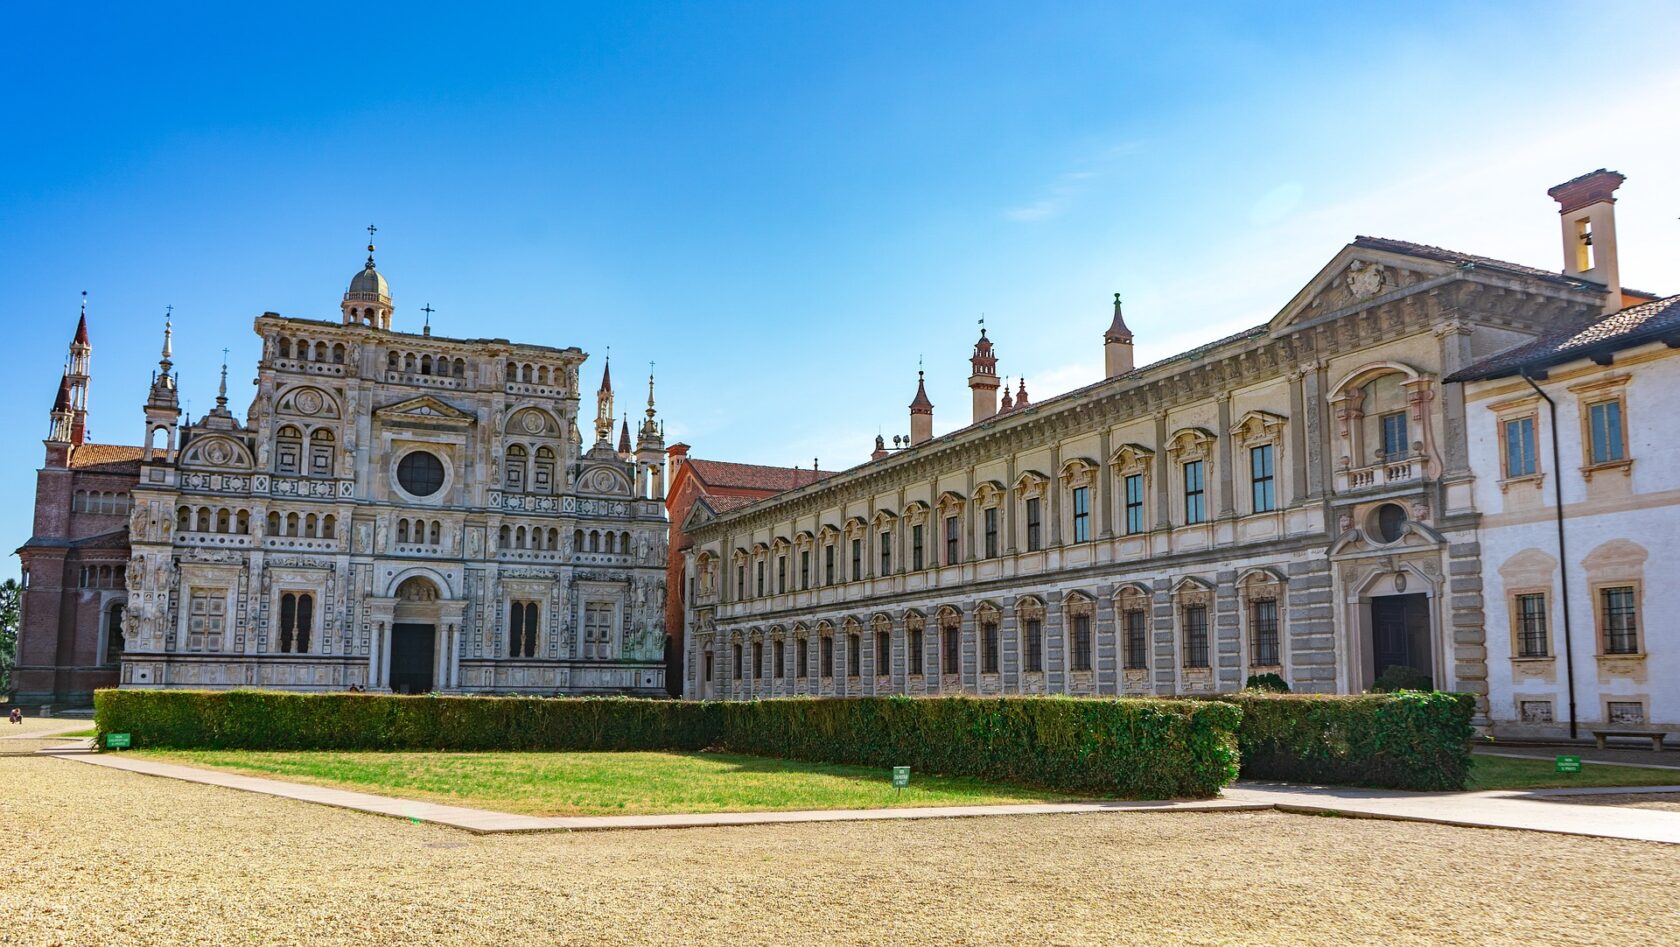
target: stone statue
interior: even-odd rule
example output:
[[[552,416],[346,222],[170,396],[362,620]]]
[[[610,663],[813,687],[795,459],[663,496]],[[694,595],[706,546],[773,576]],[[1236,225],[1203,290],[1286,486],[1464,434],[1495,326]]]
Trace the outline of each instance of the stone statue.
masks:
[[[465,537],[466,558],[476,559],[482,557],[483,531],[477,528],[466,530]]]
[[[361,553],[367,553],[371,552],[372,536],[372,524],[366,522],[358,523],[356,528],[357,544],[357,551]]]
[[[384,552],[388,547],[388,528],[387,524],[384,520],[380,520],[377,524],[377,544],[375,552]]]
[[[132,510],[129,526],[130,540],[135,541],[146,539],[148,517],[148,513],[145,505],[136,505]]]

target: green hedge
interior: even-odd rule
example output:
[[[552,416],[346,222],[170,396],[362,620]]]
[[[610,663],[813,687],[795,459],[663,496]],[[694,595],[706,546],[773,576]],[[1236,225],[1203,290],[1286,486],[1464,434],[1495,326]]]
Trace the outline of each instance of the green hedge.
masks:
[[[686,702],[624,698],[418,697],[359,694],[299,694],[264,691],[103,691],[95,694],[96,724],[100,732],[129,732],[135,747],[347,750],[696,750],[708,747],[755,755],[876,766],[908,765],[917,771],[1129,798],[1206,797],[1237,776],[1236,735],[1242,711],[1227,703],[1141,699],[1101,700],[1062,698],[800,698],[737,702]]]
[[[1422,790],[1462,790],[1467,783],[1474,698],[1469,695],[1438,692],[1406,692],[1357,696],[1293,695],[1246,692],[1216,698],[1243,708],[1239,737],[1242,778]]]

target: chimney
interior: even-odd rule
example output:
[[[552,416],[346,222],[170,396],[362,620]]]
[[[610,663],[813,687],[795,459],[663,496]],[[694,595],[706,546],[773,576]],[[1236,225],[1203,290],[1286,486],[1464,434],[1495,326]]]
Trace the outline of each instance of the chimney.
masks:
[[[1104,335],[1105,377],[1112,378],[1132,371],[1134,367],[1133,336],[1123,319],[1120,295],[1118,292],[1114,294],[1112,322]]]
[[[932,439],[932,414],[934,406],[929,399],[925,391],[923,372],[918,371],[918,389],[914,399],[909,406],[910,416],[910,445],[915,446]]]
[[[967,384],[971,388],[973,407],[973,423],[979,423],[996,415],[998,411],[998,394],[999,382],[995,373],[997,359],[982,323],[980,338],[975,344],[971,359],[972,373]]]
[[[885,446],[884,436],[878,434],[875,440],[874,450],[870,455],[870,461],[876,461],[888,456],[888,452]]]
[[[1614,193],[1626,179],[1622,174],[1601,168],[1549,189],[1547,194],[1559,203],[1564,253],[1564,274],[1604,285],[1607,291],[1604,307],[1605,314],[1623,309],[1619,275],[1613,206],[1615,202]]]

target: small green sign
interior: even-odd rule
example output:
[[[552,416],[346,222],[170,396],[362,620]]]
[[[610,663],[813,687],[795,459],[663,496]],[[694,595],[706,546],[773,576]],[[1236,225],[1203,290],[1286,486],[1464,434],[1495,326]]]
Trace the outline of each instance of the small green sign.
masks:
[[[1581,760],[1579,756],[1565,756],[1561,755],[1556,757],[1555,768],[1557,773],[1577,773],[1581,772],[1582,766]]]
[[[892,770],[892,784],[895,789],[901,790],[909,785],[910,777],[910,766],[895,766]]]
[[[109,749],[123,749],[131,747],[131,733],[108,733],[106,736],[106,747]]]

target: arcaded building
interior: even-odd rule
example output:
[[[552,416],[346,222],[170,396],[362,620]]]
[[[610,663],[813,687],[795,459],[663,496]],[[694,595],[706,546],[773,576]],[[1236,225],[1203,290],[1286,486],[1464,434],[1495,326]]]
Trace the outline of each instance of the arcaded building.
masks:
[[[695,591],[684,614],[689,637],[684,693],[697,697],[970,693],[1199,694],[1239,689],[1250,675],[1276,673],[1301,692],[1358,692],[1386,673],[1421,675],[1436,687],[1487,695],[1489,674],[1477,501],[1463,392],[1443,379],[1488,355],[1623,304],[1623,291],[1596,270],[1550,271],[1398,240],[1356,237],[1265,324],[1140,368],[1118,298],[1088,339],[1105,353],[1106,378],[1041,402],[998,388],[1002,341],[982,333],[968,360],[972,413],[956,431],[933,436],[934,407],[919,384],[910,406],[910,447],[892,452],[878,441],[873,460],[822,480],[731,511],[693,510],[684,524]]]
[[[229,407],[225,365],[214,409],[182,425],[169,329],[144,413],[144,437],[131,481],[132,507],[114,523],[128,544],[120,680],[122,687],[252,687],[494,693],[663,693],[666,521],[663,508],[664,445],[649,379],[647,407],[632,449],[628,419],[616,424],[610,374],[603,369],[590,440],[579,432],[581,350],[491,339],[455,339],[393,330],[394,302],[369,246],[369,258],[343,295],[340,320],[326,321],[262,314],[253,324],[262,344],[254,397],[242,420]]]

